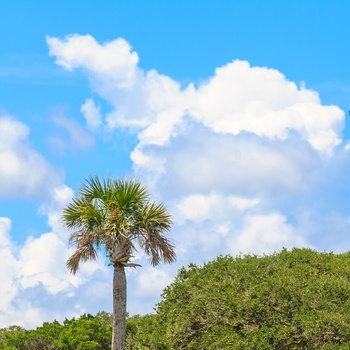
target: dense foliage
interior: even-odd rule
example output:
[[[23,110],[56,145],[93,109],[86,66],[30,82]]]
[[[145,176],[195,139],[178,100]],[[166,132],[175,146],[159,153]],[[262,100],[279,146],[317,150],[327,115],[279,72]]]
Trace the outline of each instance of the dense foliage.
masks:
[[[26,330],[20,327],[13,326],[0,330],[0,349],[9,350],[103,350],[110,349],[112,330],[112,316],[104,312],[100,312],[95,316],[89,315],[83,315],[79,318],[67,319],[61,324],[56,321],[50,323],[46,322],[40,327],[33,330]]]
[[[248,256],[234,258],[230,256],[219,257],[201,267],[194,265],[181,269],[173,283],[164,290],[161,301],[158,305],[156,314],[127,317],[126,350],[167,350],[190,349],[202,350],[233,349],[279,350],[290,349],[350,349],[350,253],[338,254],[320,253],[307,249],[295,249],[291,251],[284,250],[277,254],[262,257]],[[14,326],[0,330],[0,349],[85,350],[110,349],[111,327],[111,314],[101,312],[95,316],[83,315],[79,319],[65,320],[62,325],[56,321],[30,331]]]
[[[156,314],[150,314],[142,316],[136,315],[131,317],[127,319],[127,329],[126,346],[126,350],[165,350],[169,349],[168,343],[166,339],[165,334],[162,327],[159,323],[158,318]]]
[[[194,265],[181,269],[175,281],[163,292],[163,299],[158,307],[158,319],[166,336],[170,349],[260,349],[350,349],[350,253],[336,255],[331,253],[320,253],[307,249],[294,249],[290,251],[284,250],[278,254],[263,257],[251,256],[239,257],[235,259],[229,256],[221,257],[200,267]]]

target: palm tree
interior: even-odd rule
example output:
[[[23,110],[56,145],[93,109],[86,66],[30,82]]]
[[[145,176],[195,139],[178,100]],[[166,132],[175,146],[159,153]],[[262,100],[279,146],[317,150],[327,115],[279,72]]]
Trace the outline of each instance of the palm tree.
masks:
[[[132,267],[141,266],[130,261],[136,248],[136,244],[150,257],[150,261],[153,266],[157,266],[162,260],[167,263],[174,262],[176,258],[173,244],[163,235],[170,230],[172,222],[169,214],[165,206],[151,201],[145,188],[138,182],[131,180],[119,180],[109,179],[100,181],[97,176],[91,176],[81,188],[78,197],[72,199],[71,203],[63,209],[63,221],[67,227],[73,231],[69,239],[70,244],[77,248],[67,261],[67,266],[74,275],[77,271],[80,263],[90,260],[95,260],[99,251],[104,251],[114,269],[113,278],[113,323],[112,350],[124,350],[125,346],[126,312],[126,282],[125,267]]]

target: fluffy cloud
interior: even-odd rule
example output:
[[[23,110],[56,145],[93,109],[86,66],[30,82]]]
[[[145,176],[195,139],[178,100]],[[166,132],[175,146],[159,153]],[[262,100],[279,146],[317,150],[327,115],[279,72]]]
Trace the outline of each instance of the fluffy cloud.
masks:
[[[176,81],[155,71],[144,72],[138,65],[138,56],[122,38],[100,45],[90,36],[73,35],[62,39],[47,37],[50,54],[56,57],[56,63],[68,69],[81,68],[85,70],[90,78],[94,89],[111,103],[114,109],[106,118],[110,127],[127,126],[137,126],[144,129],[139,135],[141,144],[163,144],[177,133],[175,129],[181,123],[184,116],[189,116],[210,128],[215,132],[236,135],[243,132],[248,132],[262,137],[286,139],[291,132],[297,132],[317,150],[328,153],[341,142],[340,133],[344,125],[344,113],[336,106],[321,106],[318,94],[303,87],[299,88],[276,70],[263,67],[252,67],[245,61],[236,60],[216,70],[215,75],[200,85],[196,90],[192,84],[182,90]]]
[[[248,198],[236,196],[227,196],[214,192],[207,195],[201,194],[192,194],[185,197],[176,202],[173,212],[174,219],[179,225],[184,224],[188,221],[192,221],[198,223],[209,220],[227,219],[227,216],[230,216],[233,211],[244,211],[257,205],[261,201],[257,198]],[[228,211],[230,214],[226,215]]]
[[[135,165],[135,171],[141,176],[160,177],[155,186],[160,192],[168,196],[186,195],[190,193],[207,193],[214,190],[236,196],[259,197],[263,195],[278,195],[296,192],[301,193],[308,189],[317,180],[320,167],[320,160],[318,155],[309,145],[298,138],[286,141],[275,140],[275,142],[267,141],[253,135],[239,135],[235,137],[231,135],[219,135],[206,128],[196,127],[194,132],[178,137],[170,142],[167,147],[162,148],[149,146],[143,150],[153,161],[157,159],[162,163],[162,167],[147,168],[139,164]]]
[[[91,99],[87,99],[85,103],[81,107],[81,111],[83,114],[86,120],[88,129],[92,131],[96,130],[100,125],[102,122],[102,118],[100,113],[100,109],[99,107],[95,105],[94,101]]]
[[[67,247],[68,232],[62,225],[61,216],[63,207],[70,201],[74,194],[72,189],[63,184],[62,177],[50,163],[37,151],[32,147],[29,137],[29,127],[11,116],[3,115],[0,119],[0,197],[4,199],[10,197],[34,197],[40,204],[38,215],[46,215],[51,231],[26,237],[24,242],[19,244],[11,236],[11,219],[6,217],[0,217],[0,276],[2,283],[0,290],[0,328],[13,324],[29,327],[34,327],[45,321],[56,319],[60,320],[80,314],[85,310],[86,302],[78,303],[79,297],[85,298],[85,285],[92,290],[106,285],[111,279],[110,271],[105,266],[103,257],[95,262],[84,264],[77,275],[71,275],[66,267],[66,260],[73,251]],[[70,136],[72,144],[78,147],[86,147],[86,142],[92,139],[73,121],[63,117],[57,117],[55,121],[57,125],[65,129]],[[102,297],[95,296],[96,300],[109,304],[109,295]],[[101,304],[95,306],[95,313],[101,308]]]
[[[16,296],[18,292],[18,288],[15,283],[14,279],[18,274],[18,269],[17,262],[13,255],[14,248],[10,239],[9,233],[11,229],[11,221],[7,218],[0,218],[0,262],[1,260],[0,276],[2,283],[2,285],[7,287],[1,289],[0,306],[0,310],[4,310],[12,298]]]
[[[243,226],[239,231],[237,235],[229,240],[230,250],[236,254],[243,253],[267,254],[275,252],[281,249],[281,247],[289,248],[307,246],[306,242],[298,233],[294,227],[286,222],[286,218],[279,213],[274,212],[269,214],[259,215],[247,215],[244,219]]]
[[[328,152],[342,141],[339,134],[343,128],[344,114],[337,106],[321,106],[318,94],[303,87],[298,89],[294,82],[289,82],[279,71],[262,67],[252,67],[245,61],[237,60],[225,66],[215,70],[215,74],[209,81],[201,85],[198,90],[198,102],[193,114],[206,125],[219,133],[229,133],[236,135],[244,131],[272,139],[277,138],[284,139],[288,138],[288,133],[294,130],[310,143],[317,150]]]
[[[51,196],[49,201],[41,206],[40,213],[47,215],[49,224],[53,230],[36,237],[28,236],[23,245],[15,245],[11,238],[11,221],[7,218],[0,218],[0,267],[2,282],[2,287],[0,291],[0,302],[1,306],[0,319],[0,328],[13,324],[29,327],[34,327],[45,321],[56,319],[62,320],[66,317],[72,317],[86,311],[85,296],[85,288],[95,289],[110,283],[111,279],[111,273],[104,263],[103,256],[97,260],[82,265],[77,275],[70,274],[66,266],[66,260],[73,251],[67,247],[67,232],[63,227],[60,219],[62,208],[72,198],[73,192],[69,187],[62,185],[51,190]],[[109,305],[109,296],[96,297],[100,302]],[[95,306],[95,313],[99,310],[101,304]],[[83,298],[78,305],[79,298]]]
[[[31,196],[44,197],[49,189],[61,182],[61,177],[50,164],[46,161],[44,157],[30,146],[28,141],[29,129],[26,125],[10,116],[0,116],[0,197]]]
[[[325,233],[318,221],[326,227],[337,224],[341,229],[341,242],[346,242],[343,222],[348,222],[349,213],[330,215],[331,209],[325,205],[321,213],[319,202],[327,203],[329,194],[339,181],[342,169],[349,169],[349,160],[341,144],[344,125],[344,112],[335,106],[323,106],[317,92],[296,85],[275,69],[263,67],[251,67],[248,62],[236,60],[216,69],[212,76],[196,85],[190,84],[183,88],[177,81],[154,70],[144,71],[138,65],[138,56],[123,38],[100,44],[90,36],[73,35],[62,39],[48,37],[47,41],[51,55],[55,57],[57,64],[69,70],[80,69],[89,77],[92,89],[109,103],[111,110],[103,117],[92,99],[87,99],[81,108],[90,131],[102,126],[108,129],[126,128],[137,135],[139,142],[131,154],[135,176],[145,181],[154,196],[166,202],[174,218],[173,237],[180,262],[172,269],[142,270],[128,274],[130,285],[140,289],[140,293],[132,293],[135,312],[142,312],[140,299],[143,290],[148,303],[170,279],[176,268],[189,262],[201,263],[219,254],[266,253],[286,247],[310,245],[319,249],[339,249],[339,245],[325,238]],[[154,280],[160,282],[154,290],[149,282]],[[305,212],[314,212],[306,219]],[[350,193],[345,184],[345,193]]]
[[[47,36],[47,42],[49,46],[51,55],[56,57],[56,63],[64,67],[69,70],[79,67],[85,68],[92,76],[98,80],[108,81],[109,83],[114,84],[114,88],[127,88],[133,84],[135,76],[135,69],[139,60],[137,54],[132,52],[129,44],[123,39],[118,39],[103,45],[98,44],[92,36],[88,35],[84,36],[75,35],[71,35],[62,40]]]
[[[54,294],[66,289],[71,285],[75,285],[78,284],[72,276],[70,276],[65,266],[65,262],[68,257],[68,251],[66,248],[66,244],[59,238],[57,234],[52,233],[42,234],[39,238],[29,237],[21,249],[19,259],[21,267],[22,273],[21,285],[25,288],[33,287],[41,283],[48,292]]]
[[[123,38],[99,45],[90,35],[82,36],[75,34],[62,39],[48,37],[47,41],[51,55],[56,58],[56,63],[69,70],[77,68],[82,69],[90,79],[92,89],[109,102],[112,108],[103,121],[108,128],[128,127],[138,135],[139,142],[131,155],[135,174],[146,181],[155,194],[169,203],[179,226],[185,223],[197,227],[210,222],[212,230],[226,231],[245,247],[238,226],[226,224],[236,218],[242,223],[253,208],[258,216],[269,217],[271,211],[278,212],[276,205],[291,206],[293,201],[311,193],[323,180],[322,172],[326,163],[341,143],[344,124],[344,112],[337,107],[322,105],[317,92],[298,86],[276,70],[264,67],[251,67],[248,62],[236,60],[215,70],[214,76],[202,81],[196,88],[192,83],[183,89],[178,82],[153,70],[145,72],[138,65],[138,56]],[[82,108],[84,115],[98,126],[101,120],[99,112],[92,101],[87,100]],[[280,227],[283,238],[277,245],[285,244],[288,239],[294,243],[291,235],[283,235],[283,227],[272,220],[267,222],[273,227]],[[241,197],[241,208],[234,207],[234,201]],[[91,117],[87,117],[87,111],[91,111]]]
[[[146,267],[140,271],[137,276],[137,285],[138,287],[136,291],[139,296],[144,297],[154,296],[156,294],[160,295],[163,289],[168,285],[169,285],[172,280],[172,276],[167,273],[164,269]]]

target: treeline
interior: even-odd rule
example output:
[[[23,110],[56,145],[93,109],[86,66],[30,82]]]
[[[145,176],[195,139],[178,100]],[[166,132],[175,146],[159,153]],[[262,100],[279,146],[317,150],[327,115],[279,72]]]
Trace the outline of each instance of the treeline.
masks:
[[[95,316],[85,314],[78,318],[66,319],[62,324],[57,321],[51,322],[45,322],[42,326],[32,330],[26,330],[17,326],[13,326],[6,328],[0,329],[0,349],[8,350],[85,350],[110,349],[111,345],[112,325],[111,314],[104,312],[100,312]]]
[[[192,265],[181,269],[173,283],[164,290],[161,302],[157,305],[156,314],[128,317],[126,349],[180,350],[185,349],[205,350],[230,349],[255,349],[259,350],[276,349],[350,349],[350,253],[339,254],[321,253],[308,249],[294,249],[291,251],[283,250],[279,253],[262,257],[251,255],[234,258],[230,256],[222,256],[201,266]],[[101,312],[96,315],[84,315],[77,319],[67,320],[61,324],[56,321],[52,323],[46,323],[34,330],[27,330],[14,326],[0,330],[0,349],[8,350],[21,349],[110,350],[111,328],[111,314]]]

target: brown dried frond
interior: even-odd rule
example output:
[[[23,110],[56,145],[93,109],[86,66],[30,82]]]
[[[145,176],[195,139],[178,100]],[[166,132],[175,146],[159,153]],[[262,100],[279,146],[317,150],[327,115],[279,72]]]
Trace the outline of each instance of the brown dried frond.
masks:
[[[150,256],[152,266],[158,266],[162,259],[166,263],[173,263],[176,259],[176,254],[174,249],[174,245],[165,237],[157,232],[144,232],[138,236],[138,240],[140,247],[144,250],[146,254]]]
[[[67,266],[71,272],[71,273],[75,274],[77,271],[79,267],[80,262],[85,262],[89,260],[95,260],[97,257],[97,252],[95,248],[91,245],[84,245],[79,247],[78,247],[75,252],[71,255],[67,261]]]

